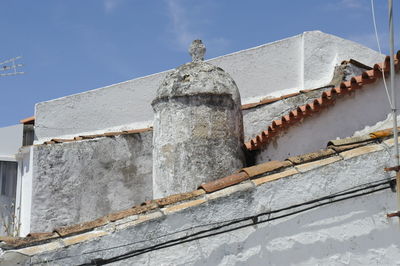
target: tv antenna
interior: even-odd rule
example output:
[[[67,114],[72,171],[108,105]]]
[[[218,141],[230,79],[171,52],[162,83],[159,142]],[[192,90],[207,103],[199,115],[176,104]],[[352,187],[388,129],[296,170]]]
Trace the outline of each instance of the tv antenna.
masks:
[[[22,56],[19,56],[0,62],[0,77],[7,76],[11,76],[15,75],[24,74],[24,72],[17,71],[17,68],[23,66],[23,64],[19,64],[15,62],[17,60],[21,58],[22,58]],[[4,71],[6,72],[1,72]]]

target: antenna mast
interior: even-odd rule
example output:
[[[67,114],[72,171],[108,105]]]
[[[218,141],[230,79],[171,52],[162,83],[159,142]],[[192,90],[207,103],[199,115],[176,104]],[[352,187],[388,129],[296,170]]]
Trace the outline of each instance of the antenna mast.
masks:
[[[7,76],[11,76],[15,75],[24,74],[24,72],[18,71],[17,70],[18,67],[22,67],[24,65],[22,64],[16,64],[15,61],[21,58],[22,58],[22,56],[19,56],[0,62],[0,77]],[[6,72],[1,72],[4,71]]]

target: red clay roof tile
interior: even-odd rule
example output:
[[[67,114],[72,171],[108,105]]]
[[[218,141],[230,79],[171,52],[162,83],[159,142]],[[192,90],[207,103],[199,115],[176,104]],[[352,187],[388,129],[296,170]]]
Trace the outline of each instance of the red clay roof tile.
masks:
[[[249,167],[245,168],[244,167],[241,171],[246,173],[249,177],[254,177],[264,173],[274,171],[282,168],[287,167],[292,165],[292,163],[288,161],[272,161],[268,162]]]
[[[285,128],[296,123],[301,120],[300,118],[312,116],[316,112],[320,111],[321,108],[333,105],[337,96],[343,96],[357,89],[361,89],[363,85],[372,83],[382,76],[382,68],[385,72],[389,71],[390,56],[386,56],[384,62],[379,64],[375,64],[373,69],[365,71],[359,76],[352,77],[350,81],[342,82],[339,87],[333,88],[327,91],[322,92],[321,97],[308,104],[299,107],[295,110],[290,111],[288,115],[282,116],[281,119],[274,120],[268,128],[267,135],[264,131],[259,135],[244,144],[246,148],[251,151],[260,149],[273,138],[278,135]],[[399,70],[400,50],[396,53],[395,64],[395,68]],[[308,92],[312,90],[302,90],[299,92]],[[271,134],[273,130],[274,134]]]
[[[242,172],[234,174],[224,177],[217,180],[206,183],[201,185],[200,188],[204,189],[207,193],[213,192],[242,182],[248,179],[249,179],[249,175],[245,172]]]
[[[34,124],[35,120],[35,118],[36,117],[33,116],[20,120],[21,125],[22,124]]]

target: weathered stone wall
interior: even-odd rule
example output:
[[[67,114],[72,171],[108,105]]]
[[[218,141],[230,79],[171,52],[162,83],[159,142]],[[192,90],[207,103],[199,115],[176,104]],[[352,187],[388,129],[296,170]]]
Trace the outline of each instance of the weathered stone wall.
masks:
[[[14,214],[15,198],[13,197],[9,197],[4,195],[0,195],[0,236],[4,236],[11,235],[15,232],[14,229],[17,230],[17,227],[14,227],[13,222],[17,221],[16,220]]]
[[[34,146],[33,171],[32,198],[31,232],[51,231],[54,227],[74,224],[91,220],[118,210],[124,209],[152,198],[152,135],[150,131],[145,133],[125,135],[59,144]]]
[[[228,222],[324,197],[353,188],[364,189],[368,186],[377,182],[388,180],[391,176],[382,169],[391,164],[391,150],[386,143],[368,149],[372,152],[359,156],[356,151],[306,165],[296,167],[298,173],[285,178],[257,185],[249,181],[233,187],[204,196],[177,212],[164,210],[146,214],[137,224],[128,221],[117,230],[112,226],[99,229],[103,236],[94,240],[57,248],[31,257],[29,262],[41,265],[74,265],[92,262],[101,258],[106,259],[137,250],[141,250],[111,265],[302,265],[394,265],[399,261],[400,255],[398,219],[385,217],[387,213],[396,210],[396,195],[388,187],[380,191],[338,201],[327,201],[323,206],[315,207],[319,202],[282,211],[259,217],[259,221],[271,218],[276,218],[271,221],[254,225],[251,219],[229,225]],[[153,250],[145,249],[168,241],[172,246]],[[285,215],[313,206],[314,208],[285,217]],[[189,241],[188,234],[195,234],[197,239]],[[184,236],[182,242],[170,241]],[[370,191],[360,189],[360,193]],[[218,229],[207,232],[211,228]]]
[[[195,190],[199,185],[231,174],[244,166],[243,139],[243,133],[242,118],[239,107],[233,101],[230,96],[212,95],[208,96],[201,96],[201,100],[192,96],[185,99],[174,99],[167,102],[158,103],[154,129],[154,148],[153,189],[155,198],[163,197],[173,194]]]
[[[0,236],[6,235],[11,236],[15,236],[18,232],[19,228],[15,214],[16,193],[17,173],[17,162],[4,161],[0,161]]]
[[[195,190],[200,184],[215,180],[231,174],[244,166],[245,159],[243,148],[243,123],[240,94],[234,80],[223,69],[201,61],[195,61],[181,66],[168,75],[157,91],[157,95],[152,104],[154,109],[153,164],[153,193],[156,198],[163,197],[173,194]],[[200,47],[204,47],[202,55],[194,53],[193,57],[204,55],[205,50],[204,45],[196,44],[196,40],[192,45],[193,51],[201,51]]]

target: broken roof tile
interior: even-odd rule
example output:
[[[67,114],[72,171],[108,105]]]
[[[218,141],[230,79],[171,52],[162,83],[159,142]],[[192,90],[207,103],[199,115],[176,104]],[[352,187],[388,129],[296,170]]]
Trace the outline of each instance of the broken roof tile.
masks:
[[[149,211],[153,210],[159,207],[157,202],[153,200],[133,207],[129,209],[124,210],[107,215],[106,218],[110,221],[114,221],[125,218],[129,216],[143,213]]]
[[[332,155],[336,153],[335,150],[328,148],[328,149],[310,153],[305,154],[291,157],[290,156],[287,160],[291,162],[296,165],[321,159]]]

